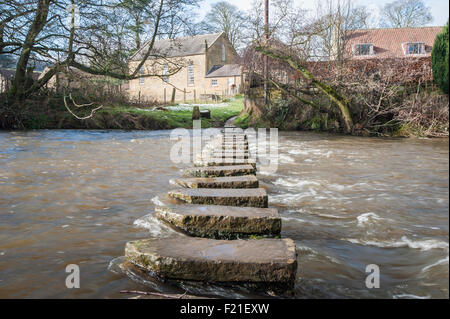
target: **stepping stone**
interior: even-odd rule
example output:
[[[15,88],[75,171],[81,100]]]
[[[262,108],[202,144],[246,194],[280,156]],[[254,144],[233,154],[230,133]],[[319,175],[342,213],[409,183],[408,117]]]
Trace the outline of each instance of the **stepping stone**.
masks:
[[[241,137],[246,138],[247,136],[246,134],[239,132],[225,132],[220,135],[217,136],[222,137]]]
[[[169,238],[152,238],[128,242],[125,249],[125,255],[127,260],[157,278],[165,279],[206,282],[213,283],[238,284],[242,283],[253,284],[278,291],[289,291],[293,289],[297,270],[297,256],[294,241],[289,239],[232,240],[218,240],[202,238],[188,237],[181,239],[177,237]]]
[[[259,236],[270,237],[279,236],[281,229],[281,219],[276,209],[270,208],[241,207],[212,205],[174,204],[162,203],[155,208],[155,216],[175,228],[191,236],[212,238],[219,239],[226,239],[247,238],[251,236]]]
[[[245,133],[241,132],[223,132],[220,134],[215,136],[218,138],[229,137],[241,137],[245,138],[248,136]]]
[[[218,177],[214,178],[186,178],[176,179],[174,182],[183,187],[190,188],[258,188],[259,184],[258,180],[255,175],[247,175],[243,176]]]
[[[214,145],[230,146],[230,147],[235,146],[244,146],[242,147],[248,146],[248,142],[236,141],[223,141],[216,144]]]
[[[261,188],[231,189],[217,189],[195,188],[185,188],[169,191],[168,194],[171,197],[191,204],[212,205],[238,206],[247,207],[255,207],[268,208],[268,197],[265,189]]]
[[[222,153],[219,149],[218,151],[214,152],[211,157],[214,158],[233,158],[248,159],[249,155],[249,153],[247,152],[238,151],[234,150],[228,151],[230,150],[224,151],[222,151]]]
[[[214,150],[205,150],[195,158],[198,160],[203,160],[221,158],[234,158],[245,159],[249,158],[250,154],[249,154],[248,150],[242,150],[224,149],[226,150],[221,149],[218,149]]]
[[[226,143],[228,144],[223,144],[214,146],[213,149],[221,149],[225,151],[227,150],[248,151],[248,145],[246,144],[230,144]]]
[[[243,138],[247,138],[247,135],[243,133],[239,132],[229,132],[223,133],[223,132],[219,135],[216,136],[219,138],[232,138],[236,137]]]
[[[218,138],[218,141],[227,142],[233,142],[238,141],[247,142],[247,137],[245,136],[239,136],[235,135],[233,136],[229,135],[231,136],[225,136]]]
[[[220,129],[222,130],[220,131],[222,134],[227,133],[232,133],[245,134],[243,129],[241,128],[236,127],[232,128],[233,127],[228,127],[224,129]]]
[[[210,140],[210,142],[216,142],[214,143],[225,142],[241,142],[248,143],[248,140],[246,136],[220,136]]]
[[[244,148],[248,148],[248,142],[244,141],[245,142],[240,141],[236,142],[237,141],[215,141],[208,143],[206,146],[207,149],[214,149],[222,147],[223,148],[227,146],[231,147],[229,148],[234,148],[237,146],[243,147]]]
[[[194,163],[195,166],[225,166],[234,165],[232,166],[241,165],[250,165],[255,168],[256,168],[256,162],[254,159],[232,158],[212,158],[208,159],[205,159],[199,160],[195,162]]]
[[[228,165],[226,166],[218,166],[196,167],[190,168],[185,170],[186,173],[195,177],[216,177],[231,176],[254,175],[256,174],[256,169],[251,165]]]

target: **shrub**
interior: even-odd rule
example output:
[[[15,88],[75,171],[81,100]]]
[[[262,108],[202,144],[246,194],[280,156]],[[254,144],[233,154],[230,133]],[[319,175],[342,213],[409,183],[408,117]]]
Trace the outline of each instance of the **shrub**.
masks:
[[[449,90],[449,36],[448,21],[447,24],[443,29],[442,33],[438,34],[435,41],[432,52],[432,61],[433,77],[435,82],[441,89],[444,93],[448,94]]]

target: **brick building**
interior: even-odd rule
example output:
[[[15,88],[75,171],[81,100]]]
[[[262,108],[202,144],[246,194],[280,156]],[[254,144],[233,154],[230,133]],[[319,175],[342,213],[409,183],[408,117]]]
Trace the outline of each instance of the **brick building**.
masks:
[[[388,58],[413,58],[430,57],[432,49],[436,36],[442,31],[443,27],[419,27],[415,28],[388,28],[355,30],[350,35],[347,44],[347,51],[353,59]]]

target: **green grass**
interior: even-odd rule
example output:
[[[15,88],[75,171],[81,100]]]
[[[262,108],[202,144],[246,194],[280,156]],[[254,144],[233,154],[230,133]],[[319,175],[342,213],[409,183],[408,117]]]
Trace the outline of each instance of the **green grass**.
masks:
[[[100,112],[106,112],[112,115],[132,114],[144,117],[149,117],[158,122],[165,123],[165,127],[175,128],[179,127],[186,128],[192,128],[192,110],[179,110],[157,111],[150,111],[150,109],[143,109],[135,107],[123,106],[111,106],[103,108]],[[209,108],[211,112],[211,119],[202,119],[202,127],[205,128],[223,126],[226,120],[232,117],[240,114],[243,108],[243,98],[240,97],[227,102],[228,106],[213,108]],[[200,103],[196,103],[192,105],[198,105],[202,111],[202,109],[208,109],[208,107],[204,106]]]
[[[246,113],[236,118],[236,119],[234,122],[235,125],[244,129],[248,128],[250,125],[250,114]]]

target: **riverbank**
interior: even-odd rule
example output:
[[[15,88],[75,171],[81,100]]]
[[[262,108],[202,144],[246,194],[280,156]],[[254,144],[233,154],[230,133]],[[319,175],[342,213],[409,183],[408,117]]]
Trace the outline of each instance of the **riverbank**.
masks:
[[[209,103],[183,103],[171,105],[131,105],[123,102],[104,106],[96,112],[92,118],[80,120],[68,112],[61,97],[48,97],[22,102],[19,107],[13,106],[8,110],[0,106],[0,129],[12,130],[23,129],[110,129],[135,130],[155,130],[181,128],[192,129],[192,109],[196,104],[202,110],[208,109],[211,113],[211,119],[202,118],[202,128],[217,127],[223,127],[228,120],[235,117],[234,124],[244,129],[250,127],[259,128],[277,127],[280,131],[303,131],[322,132],[339,135],[343,134],[339,115],[331,110],[327,113],[322,110],[316,110],[311,107],[298,105],[287,99],[276,98],[267,110],[258,115],[251,107],[246,107],[244,96],[239,96],[219,102]],[[377,127],[368,127],[358,120],[351,135],[362,136],[389,137],[448,137],[448,96],[434,93],[420,95],[415,99],[420,103],[414,103],[414,108],[409,109],[415,121],[392,120],[392,115],[381,120]],[[73,106],[72,110],[77,116],[82,117],[88,116],[95,105],[82,107]],[[77,103],[88,103],[89,101],[81,100]]]
[[[68,112],[64,105],[62,98],[47,98],[40,101],[30,101],[21,109],[10,112],[3,110],[0,114],[0,129],[110,129],[133,130],[153,130],[181,128],[192,128],[192,111],[194,106],[199,106],[200,110],[210,110],[211,118],[202,118],[202,128],[215,127],[222,127],[229,118],[239,115],[243,109],[243,97],[238,97],[215,103],[184,103],[169,105],[137,106],[127,105],[105,105],[100,109],[89,119],[80,120]],[[79,108],[74,106],[72,110],[77,116],[82,117],[88,116],[95,105]]]
[[[377,137],[449,137],[449,99],[448,95],[435,88],[431,83],[421,85],[399,86],[385,88],[388,93],[381,89],[371,92],[370,87],[364,87],[360,90],[346,87],[341,89],[348,97],[348,110],[352,125],[344,123],[343,116],[338,107],[327,98],[320,94],[314,92],[308,95],[308,99],[303,102],[281,90],[271,89],[269,103],[264,105],[263,92],[260,87],[251,88],[248,92],[244,105],[244,110],[237,118],[234,124],[242,128],[251,127],[276,127],[280,130],[291,131],[302,131],[325,132],[335,134],[347,134],[356,136]]]

